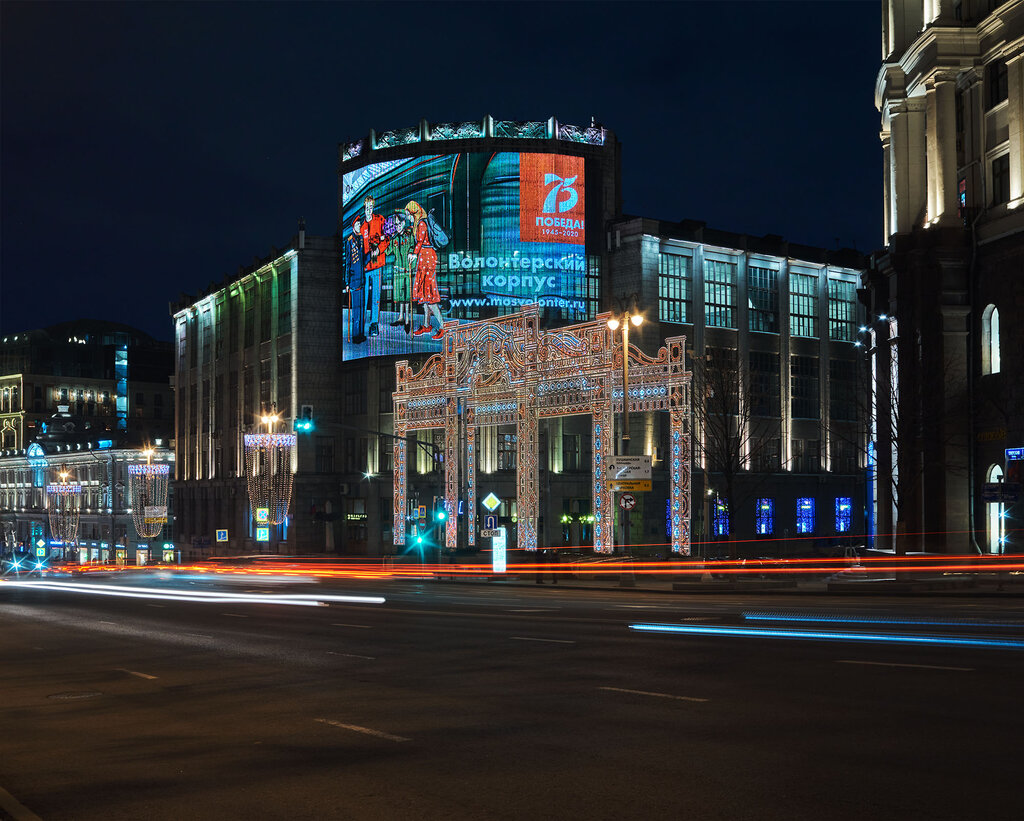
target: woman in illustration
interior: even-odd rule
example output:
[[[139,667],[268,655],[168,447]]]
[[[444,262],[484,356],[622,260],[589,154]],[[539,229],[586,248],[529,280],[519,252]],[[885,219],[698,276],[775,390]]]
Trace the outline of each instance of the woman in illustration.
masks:
[[[414,201],[410,201],[405,208],[406,220],[411,223],[415,243],[407,258],[414,273],[412,292],[413,300],[422,305],[424,313],[423,325],[414,331],[414,336],[431,332],[430,315],[434,315],[438,322],[438,330],[432,335],[432,339],[438,340],[444,337],[443,322],[439,306],[440,298],[436,277],[437,263],[437,254],[428,231],[426,213],[422,206]]]
[[[415,243],[415,237],[411,222],[404,210],[396,212],[395,221],[395,231],[389,246],[394,249],[394,261],[392,267],[392,302],[399,306],[399,314],[396,320],[390,323],[391,326],[404,328],[406,334],[410,333],[412,318],[411,283],[413,267],[407,260]]]

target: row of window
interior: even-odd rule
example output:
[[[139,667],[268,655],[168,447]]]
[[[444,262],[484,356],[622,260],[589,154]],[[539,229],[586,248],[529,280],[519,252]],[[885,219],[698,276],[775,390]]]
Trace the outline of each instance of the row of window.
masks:
[[[661,253],[659,261],[659,321],[691,324],[694,320],[692,313],[692,258],[684,255]],[[737,328],[737,312],[738,266],[735,262],[707,259],[704,263],[704,324],[709,327]],[[780,323],[779,296],[779,270],[750,264],[747,271],[748,330],[778,334]],[[817,306],[819,279],[817,275],[791,272],[789,276],[789,299],[790,333],[796,336],[818,337],[820,332]],[[856,327],[856,285],[851,281],[828,279],[828,337],[841,341],[854,341]]]
[[[814,535],[817,529],[816,500],[812,497],[799,497],[795,504],[795,533],[799,535]],[[776,507],[774,498],[756,498],[754,513],[755,533],[760,536],[776,535]],[[836,534],[847,533],[851,531],[853,506],[851,497],[836,497],[834,509],[834,530]],[[724,537],[729,535],[729,508],[727,499],[716,496],[712,504],[713,533],[715,537]]]

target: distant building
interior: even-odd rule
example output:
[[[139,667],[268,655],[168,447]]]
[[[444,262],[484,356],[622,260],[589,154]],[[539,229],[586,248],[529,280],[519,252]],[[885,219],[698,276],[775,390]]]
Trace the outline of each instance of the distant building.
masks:
[[[864,539],[866,435],[863,408],[855,401],[862,358],[853,344],[861,319],[855,291],[866,261],[855,253],[791,245],[777,237],[753,238],[710,230],[698,222],[666,223],[623,215],[620,198],[620,147],[613,133],[596,124],[579,128],[552,120],[523,123],[486,119],[464,123],[431,123],[380,133],[340,146],[338,235],[313,238],[301,230],[287,245],[195,296],[184,295],[172,305],[176,338],[178,535],[195,552],[337,552],[376,555],[392,552],[392,397],[398,360],[419,367],[442,348],[442,323],[503,316],[538,301],[546,329],[594,318],[600,311],[636,307],[648,320],[630,340],[651,355],[669,335],[686,334],[691,355],[728,379],[738,407],[722,411],[734,431],[735,457],[724,472],[717,452],[700,446],[695,453],[693,525],[697,539],[775,540],[772,546],[744,545],[744,552],[799,550]],[[543,544],[584,547],[592,543],[590,424],[580,416],[540,423],[541,504],[539,538]],[[298,432],[291,522],[272,528],[269,544],[257,543],[244,480],[243,433],[260,430],[259,415],[273,407],[284,417],[283,431],[309,415],[314,430]],[[655,553],[666,541],[667,419],[640,413],[632,422],[634,450],[653,456],[654,490],[639,495],[631,542]],[[517,452],[515,426],[482,428],[477,439],[479,499],[492,491],[500,501],[493,514],[515,533]],[[409,513],[421,530],[443,495],[443,431],[425,431],[408,447]],[[368,271],[354,274],[345,257],[354,253]],[[218,529],[228,529],[228,543],[212,543]]]
[[[1024,446],[1024,213],[1024,36],[1024,2],[884,0],[882,24],[882,63],[876,83],[876,103],[882,118],[884,225],[885,247],[863,278],[870,315],[862,336],[870,352],[876,418],[872,439],[878,480],[874,514],[887,544],[901,550],[935,550],[953,553],[1018,551],[1024,546],[1019,533],[1007,525],[1013,493],[992,493],[992,486],[1020,476],[1021,461],[1007,458]]]

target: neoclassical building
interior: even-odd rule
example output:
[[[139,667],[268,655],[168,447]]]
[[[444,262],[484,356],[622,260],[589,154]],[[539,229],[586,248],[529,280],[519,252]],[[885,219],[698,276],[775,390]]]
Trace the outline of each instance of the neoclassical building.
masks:
[[[861,340],[871,353],[874,465],[878,479],[873,507],[880,535],[898,549],[998,553],[1022,547],[1006,523],[1013,510],[1012,494],[993,494],[992,487],[1020,468],[1006,457],[1024,444],[1024,390],[1022,316],[1024,305],[1024,30],[1024,4],[1018,0],[884,0],[881,31],[881,65],[875,87],[883,152],[884,247],[863,279],[869,315]]]

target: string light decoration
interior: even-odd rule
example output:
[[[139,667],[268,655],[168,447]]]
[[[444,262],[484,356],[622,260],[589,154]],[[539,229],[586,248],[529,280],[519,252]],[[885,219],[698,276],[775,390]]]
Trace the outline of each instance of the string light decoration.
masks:
[[[46,485],[48,516],[52,538],[68,547],[77,543],[81,506],[81,484],[69,481],[70,472],[67,466],[62,466],[58,474],[59,482]]]
[[[128,468],[130,495],[132,500],[132,519],[139,537],[150,539],[159,535],[167,519],[167,503],[170,469],[170,465],[166,463],[150,464],[154,451],[150,449],[143,452],[147,459],[147,464],[129,464]]]
[[[276,525],[285,521],[291,500],[293,481],[293,455],[298,437],[292,433],[273,433],[273,427],[279,420],[278,414],[263,415],[260,420],[268,426],[270,432],[247,434],[243,436],[247,486],[250,506],[254,516],[258,510],[267,510],[266,524]]]

